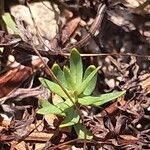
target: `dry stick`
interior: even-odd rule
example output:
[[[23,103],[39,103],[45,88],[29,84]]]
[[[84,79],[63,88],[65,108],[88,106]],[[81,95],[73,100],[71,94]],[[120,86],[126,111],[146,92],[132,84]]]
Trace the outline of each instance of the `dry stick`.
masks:
[[[94,54],[80,54],[82,58],[83,57],[93,57],[108,56],[116,56],[114,55],[121,56],[132,56],[144,58],[150,59],[150,55],[144,55],[129,53],[106,53],[96,54],[92,53]],[[0,47],[7,47],[12,46],[16,48],[21,48],[28,52],[30,54],[36,53],[35,52],[30,46],[25,44],[26,43],[20,43],[19,44],[20,40],[17,41],[8,43],[0,43]],[[41,55],[41,56],[48,57],[49,55],[54,56],[60,55],[63,56],[68,56],[66,57],[70,56],[70,53],[55,52],[51,51],[52,52],[48,51],[38,50]]]
[[[46,68],[48,72],[48,73],[52,78],[55,82],[56,81],[57,84],[61,87],[64,92],[72,102],[74,104],[75,104],[73,100],[67,91],[61,84],[60,82],[54,74],[47,64],[42,57],[38,51],[34,46],[32,43],[33,50],[35,51],[35,52],[39,57]]]
[[[100,4],[98,10],[98,12],[96,18],[89,31],[89,33],[78,42],[76,42],[78,43],[72,46],[66,48],[68,49],[69,49],[69,50],[75,47],[82,47],[88,42],[92,35],[94,35],[96,31],[100,26],[103,19],[106,8],[106,5],[104,4]],[[86,139],[85,141],[86,137],[86,133],[85,136],[83,148],[85,150],[86,148]],[[65,48],[62,50],[66,50],[67,49]],[[85,126],[84,127],[83,125],[84,129],[86,129]],[[83,120],[82,121],[83,123]]]
[[[95,53],[91,54],[93,53],[87,54],[80,54],[82,58],[83,57],[92,57],[107,56],[116,56],[114,55],[121,56],[132,56],[145,58],[150,59],[150,55],[144,55],[129,53],[118,53],[114,52],[116,53],[107,53],[95,54],[97,53],[93,54]],[[36,51],[33,51],[32,47],[28,45],[27,45],[24,43],[18,43],[22,40],[20,39],[16,39],[9,43],[0,43],[0,47],[7,47],[12,46],[16,48],[22,48],[28,52],[30,55],[30,53],[32,54]],[[52,52],[45,51],[38,49],[38,50],[41,55],[41,56],[48,57],[49,55],[53,56],[62,55],[60,56],[65,56],[69,57],[70,55],[70,53],[60,52],[56,52],[50,51]]]
[[[97,53],[93,54],[95,53],[91,54],[93,53],[85,54],[80,54],[82,58],[83,57],[92,57],[107,56],[116,56],[114,55],[121,56],[132,56],[144,58],[150,59],[150,55],[144,55],[129,53],[118,53],[114,52],[116,53],[105,53],[95,54]],[[15,40],[9,43],[0,43],[0,47],[7,47],[12,46],[16,48],[21,48],[28,52],[30,54],[32,54],[36,52],[32,49],[33,48],[25,43],[18,43],[22,40],[16,39],[18,40]],[[70,56],[70,53],[60,52],[56,52],[50,51],[52,52],[48,51],[44,51],[40,49],[38,49],[39,52],[41,56],[48,57],[49,55],[54,56],[60,55],[63,56],[68,56],[66,57]]]
[[[68,50],[69,48],[69,50],[75,47],[82,47],[88,42],[92,35],[94,35],[96,31],[100,26],[103,19],[106,8],[106,5],[102,4],[100,4],[98,10],[98,12],[96,18],[89,31],[89,33],[78,42],[76,42],[78,43],[70,47],[67,47]],[[86,133],[85,136],[83,148],[85,150],[86,148]],[[86,129],[85,126],[84,127],[83,125],[84,129]],[[62,49],[65,50],[66,50],[66,48]],[[83,120],[82,121],[83,123]]]
[[[100,5],[99,8],[97,17],[95,22],[89,32],[90,32],[83,40],[79,41],[79,45],[83,46],[81,45],[84,44],[91,36],[91,34],[94,34],[97,28],[97,26],[98,26],[100,25],[103,18],[104,12],[106,6],[104,5]],[[41,55],[38,51],[34,46],[32,43],[33,50],[35,51],[35,52],[39,57],[49,72],[49,73],[54,80],[59,84],[57,85],[61,85],[60,86],[71,101],[74,103],[72,99],[68,93],[58,80],[51,70],[45,62]],[[30,12],[32,14],[28,3],[27,1],[27,5]],[[38,29],[37,27],[36,25],[36,29]],[[33,15],[32,18],[33,20]],[[34,23],[35,25],[35,22]]]
[[[89,31],[88,30],[89,33],[82,39],[78,42],[76,46],[82,47],[85,43],[86,44],[91,37],[94,36],[94,35],[96,31],[100,26],[102,22],[106,8],[106,5],[104,4],[100,4],[98,10],[98,12],[96,18]]]
[[[114,55],[123,56],[130,56],[141,57],[145,58],[150,59],[150,55],[142,55],[130,53],[103,53],[99,54],[80,54],[82,58],[83,57],[93,57],[106,56],[110,56],[108,55],[112,56]],[[65,56],[70,56],[70,53],[60,53],[60,55]]]
[[[52,79],[56,81],[57,83],[62,89],[68,97],[73,103],[74,104],[73,100],[72,99],[66,90],[61,84],[57,78],[51,70],[47,64],[44,60],[39,52],[35,47],[33,43],[32,42],[32,47],[34,51],[39,57],[46,68],[49,73],[49,74],[52,78]],[[32,12],[30,8],[29,4],[27,1],[27,6],[30,12],[34,25],[37,31],[38,31],[38,27],[37,27],[33,17]]]
[[[19,140],[19,142],[17,144],[21,143],[22,141],[26,140],[26,137],[27,139],[30,135],[30,134],[34,132],[34,130],[38,128],[43,122],[44,118],[38,123],[39,124],[35,126],[35,128],[30,131],[24,136],[20,139],[22,140]]]
[[[78,142],[79,141],[80,143],[80,140],[82,144],[82,139],[74,139],[69,141],[68,141],[57,145],[50,148],[49,149],[49,150],[53,150],[59,148],[63,148],[63,146],[74,143],[74,142]],[[87,140],[87,143],[95,143],[93,141]],[[84,141],[83,142],[84,144]]]
[[[89,30],[87,35],[80,40],[80,41],[75,44],[71,46],[69,46],[63,49],[64,51],[67,50],[67,51],[75,47],[83,47],[89,40],[93,35],[94,37],[94,35],[96,31],[100,26],[102,22],[106,8],[106,5],[104,4],[100,4],[98,8],[98,11],[95,19],[93,24],[91,26]]]
[[[84,123],[84,119],[83,118],[80,110],[77,106],[75,102],[74,102],[72,98],[67,91],[62,85],[60,82],[49,67],[42,57],[38,51],[34,46],[32,43],[32,46],[36,54],[38,55],[42,62],[45,66],[49,74],[52,78],[55,82],[56,80],[56,82],[61,88],[71,101],[74,105],[76,109],[77,110],[79,115],[82,122],[83,123]],[[83,125],[84,130],[86,130],[86,127]],[[86,139],[84,142],[84,146],[86,143]],[[86,133],[85,135],[85,140],[86,138]]]
[[[38,51],[34,46],[32,43],[33,50],[35,51],[35,52],[39,57],[46,68],[48,72],[47,73],[51,76],[54,81],[56,81],[56,82],[61,88],[64,92],[74,105],[76,108],[80,116],[80,117],[82,120],[83,122],[83,118],[79,109],[76,104],[73,100],[69,93],[67,91],[62,85],[60,82],[49,67],[42,57]]]
[[[32,42],[32,47],[34,51],[37,55],[38,57],[39,55],[39,57],[46,68],[48,72],[48,73],[52,78],[55,82],[56,81],[57,84],[61,87],[64,92],[74,105],[79,112],[80,112],[78,108],[69,94],[66,89],[65,89],[57,78],[47,64],[44,60],[39,52],[35,47],[33,43]],[[38,29],[35,22],[33,18],[32,12],[30,8],[29,4],[27,1],[27,6],[29,10],[32,17],[33,22],[35,27],[36,27],[36,28],[38,32]]]
[[[40,42],[47,48],[48,48],[49,51],[47,52],[51,51],[55,51],[51,49],[45,44],[45,43],[43,39],[40,31],[37,25],[36,24],[35,20],[32,13],[31,9],[28,2],[26,2],[26,6],[28,7],[31,17],[31,18],[33,22],[33,24],[36,30],[36,33],[38,37],[39,42]]]
[[[32,42],[32,47],[35,52],[39,57],[46,68],[48,72],[48,73],[52,78],[55,82],[56,80],[56,82],[61,88],[71,101],[74,105],[76,109],[77,110],[79,115],[82,122],[83,123],[84,122],[81,111],[80,110],[77,106],[75,102],[74,102],[72,98],[65,88],[63,87],[61,83],[54,74],[47,64],[42,57],[38,50],[35,48],[33,43]],[[27,6],[32,16],[32,13],[29,5],[27,1]],[[86,141],[84,142],[84,146],[85,148]],[[86,129],[85,126],[83,126],[84,130]],[[35,26],[37,30],[38,32],[38,30],[37,26],[36,26]],[[86,140],[86,136],[85,134],[85,138]],[[36,25],[35,22],[33,23]],[[32,18],[33,20],[33,15]]]
[[[98,28],[102,21],[104,15],[105,9],[105,5],[100,5],[102,6],[99,6],[98,14],[96,18],[95,19],[95,20],[90,29],[88,34],[76,44],[70,47],[66,48],[65,48],[62,50],[69,49],[76,47],[81,47],[88,41],[92,34],[93,36],[95,32],[97,28]],[[106,56],[111,55],[111,56],[115,55],[124,56],[131,56],[140,57],[144,57],[148,59],[150,59],[150,56],[148,55],[143,55],[128,53],[104,53],[100,54],[79,54],[83,57],[91,57]],[[21,47],[26,48],[22,45],[20,46],[19,42],[20,42],[21,39],[16,39],[14,40],[9,43],[0,43],[0,47],[14,46],[15,47],[19,46]],[[51,51],[52,53],[48,52],[50,51],[45,51],[39,50],[39,51],[42,56],[56,55],[60,54],[58,55],[66,56],[70,56],[70,53],[59,53],[61,52],[54,53],[52,49]],[[32,14],[29,6],[27,2],[27,5],[30,11],[35,27],[37,30],[38,32],[38,29],[36,25]],[[31,49],[31,52],[33,52],[33,51],[30,47],[30,50],[28,50],[29,54]],[[47,47],[43,41],[42,41],[45,46]]]
[[[79,139],[73,139],[75,140],[71,140],[58,145],[54,146],[50,148],[49,149],[49,150],[53,150],[57,148],[60,148],[64,146],[72,143],[77,141]]]

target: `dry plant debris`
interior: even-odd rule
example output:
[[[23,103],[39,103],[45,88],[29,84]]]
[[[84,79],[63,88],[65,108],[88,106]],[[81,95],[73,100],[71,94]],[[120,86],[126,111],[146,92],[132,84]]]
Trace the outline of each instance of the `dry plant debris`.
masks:
[[[15,0],[10,2],[9,0],[0,0],[0,149],[5,150],[28,150],[33,149],[37,150],[58,149],[75,149],[104,150],[137,150],[150,149],[150,49],[149,0],[121,1],[99,0],[54,0],[50,1],[42,0],[38,1],[32,0]],[[52,114],[48,114],[44,116],[37,114],[40,106],[38,97],[42,97],[50,102],[56,101],[60,101],[58,96],[44,88],[40,83],[38,78],[43,77],[50,80],[49,71],[45,66],[51,67],[56,62],[61,67],[68,64],[68,57],[73,47],[77,48],[80,52],[83,60],[83,68],[85,69],[90,65],[101,66],[96,84],[96,88],[92,94],[94,95],[111,92],[114,90],[126,90],[126,94],[116,100],[97,107],[91,106],[80,106],[84,126],[93,134],[93,140],[79,139],[73,127],[59,128],[59,126],[63,121],[63,117]],[[45,61],[44,65],[41,58]],[[35,50],[38,50],[38,56]]]

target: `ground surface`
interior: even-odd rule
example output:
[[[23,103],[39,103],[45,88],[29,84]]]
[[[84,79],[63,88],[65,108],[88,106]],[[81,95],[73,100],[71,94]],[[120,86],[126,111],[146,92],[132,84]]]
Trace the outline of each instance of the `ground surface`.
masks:
[[[0,149],[5,150],[9,149],[22,150],[68,149],[111,150],[118,150],[122,149],[126,150],[137,150],[150,149],[150,28],[149,15],[150,11],[149,0],[123,1],[118,1],[78,0],[67,0],[61,1],[57,0],[49,1],[29,1],[20,5],[18,1],[5,1],[3,8],[1,0],[0,14],[8,12],[13,16],[19,30],[19,36],[14,34],[11,28],[1,20],[0,29],[0,59],[1,63],[0,86]],[[55,61],[61,66],[68,65],[68,56],[72,48],[75,47],[79,50],[83,57],[84,68],[92,64],[96,66],[101,66],[98,76],[96,87],[93,95],[105,93],[117,90],[127,90],[125,95],[111,102],[99,107],[92,107],[94,106],[80,108],[86,128],[92,132],[94,136],[92,141],[78,139],[78,138],[73,128],[60,129],[59,126],[63,118],[51,114],[43,116],[35,113],[40,108],[39,99],[39,95],[46,99],[51,101],[55,96],[40,85],[38,78],[42,76],[50,79],[49,74],[44,70],[45,66],[34,52],[34,46],[40,53],[50,68]],[[105,8],[102,12],[99,9],[102,3]]]

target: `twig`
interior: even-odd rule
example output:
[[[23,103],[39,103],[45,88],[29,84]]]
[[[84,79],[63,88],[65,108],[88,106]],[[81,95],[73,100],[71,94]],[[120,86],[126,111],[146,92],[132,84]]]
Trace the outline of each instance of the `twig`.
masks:
[[[24,51],[25,51],[30,54],[36,54],[31,45],[28,44],[24,42],[19,42],[22,41],[18,39],[18,41],[16,40],[15,42],[15,40],[11,43],[12,42],[8,43],[0,43],[0,47],[7,47],[12,46],[19,50],[24,49]],[[114,52],[116,53],[102,53],[98,54],[100,53],[96,54],[97,53],[89,54],[80,54],[82,58],[83,57],[94,57],[107,56],[111,55],[109,56],[132,56],[144,58],[150,59],[150,55],[144,55],[129,53],[118,53]],[[39,52],[41,56],[46,57],[56,56],[58,55],[62,56],[66,56],[69,57],[70,55],[70,53],[67,53],[58,51],[52,52],[54,51],[44,51],[40,49],[38,49]]]
[[[95,19],[94,23],[92,24],[90,29],[89,30],[87,35],[80,40],[80,41],[73,45],[65,48],[61,50],[63,51],[67,51],[75,47],[79,48],[84,46],[89,40],[93,35],[94,37],[94,35],[96,31],[100,26],[102,22],[106,8],[106,5],[104,4],[100,4],[98,10],[98,12]]]
[[[26,0],[26,6],[27,6],[31,16],[31,18],[33,22],[33,24],[36,30],[36,34],[38,37],[39,42],[40,42],[47,48],[48,48],[49,51],[54,51],[50,49],[45,43],[43,39],[40,31],[35,21],[32,11],[28,2]]]
[[[73,104],[78,112],[79,115],[83,123],[83,118],[81,112],[74,101],[73,100],[69,93],[67,91],[62,85],[61,83],[54,74],[47,64],[38,51],[34,46],[32,43],[32,45],[33,49],[37,55],[37,57],[38,55],[40,59],[45,67],[45,71],[49,74],[47,75],[50,75],[53,80],[58,84],[67,96]]]

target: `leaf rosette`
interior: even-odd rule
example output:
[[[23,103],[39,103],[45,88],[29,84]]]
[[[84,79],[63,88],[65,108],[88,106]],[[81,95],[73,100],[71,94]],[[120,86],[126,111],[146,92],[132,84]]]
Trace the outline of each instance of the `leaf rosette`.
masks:
[[[83,106],[93,105],[94,106],[99,106],[109,102],[121,96],[126,92],[124,91],[115,92],[104,94],[102,94],[98,96],[92,96],[92,94],[94,90],[96,85],[98,72],[100,68],[101,67],[97,67],[97,69],[94,65],[90,65],[83,73],[83,66],[82,59],[79,52],[75,49],[72,49],[70,57],[70,66],[68,67],[64,66],[62,70],[59,65],[55,63],[52,67],[52,70],[54,74],[65,89],[73,101],[70,100],[63,90],[60,85],[57,84],[57,82],[46,79],[41,77],[39,79],[43,86],[49,90],[53,93],[55,93],[59,99],[59,101],[57,102],[53,102],[53,104],[47,103],[46,102],[46,106],[42,104],[42,108],[38,110],[38,113],[43,114],[51,113],[54,114],[59,115],[64,117],[64,119],[60,127],[65,127],[74,125],[75,130],[79,133],[79,137],[83,139],[83,133],[87,133],[90,134],[89,132],[84,129],[79,128],[81,127],[83,128],[79,121],[80,121],[80,117],[76,109],[75,104]],[[91,135],[86,138],[90,137],[91,140]]]

